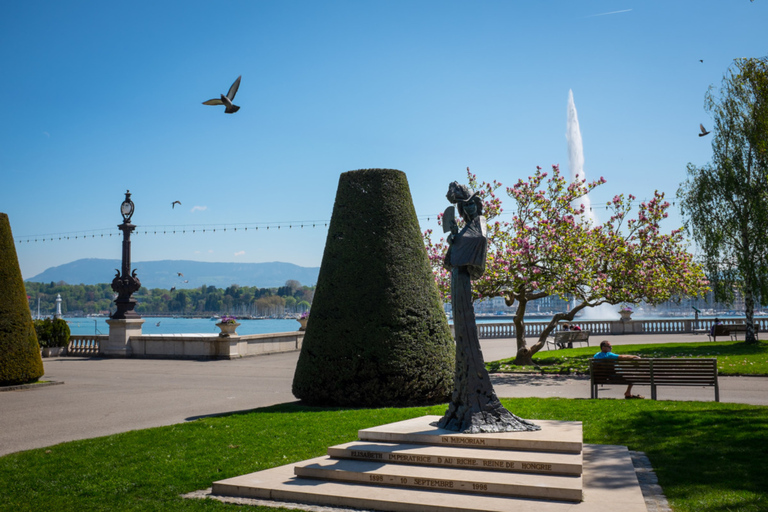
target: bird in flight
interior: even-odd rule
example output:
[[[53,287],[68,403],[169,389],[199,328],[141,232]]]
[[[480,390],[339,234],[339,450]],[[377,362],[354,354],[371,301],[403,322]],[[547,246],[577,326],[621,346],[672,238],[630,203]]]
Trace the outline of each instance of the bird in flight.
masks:
[[[172,202],[172,208],[175,208],[176,203],[177,204],[181,205],[181,202],[177,200]]]
[[[219,99],[214,98],[202,103],[205,105],[225,105],[225,113],[230,114],[237,112],[241,107],[232,104],[240,84],[241,76],[237,78],[230,88],[226,96],[221,94]]]
[[[705,129],[702,123],[700,126],[701,133],[698,134],[700,138],[701,137],[708,135],[710,132]]]
[[[181,272],[177,272],[177,275],[181,277],[182,277],[185,275]]]
[[[174,285],[170,290],[171,292],[176,290],[176,288]]]

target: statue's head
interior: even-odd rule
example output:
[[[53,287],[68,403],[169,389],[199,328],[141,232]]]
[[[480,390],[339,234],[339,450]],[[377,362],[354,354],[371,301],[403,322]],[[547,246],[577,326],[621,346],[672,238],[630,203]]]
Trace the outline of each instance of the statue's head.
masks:
[[[449,189],[446,195],[447,199],[453,204],[457,205],[458,211],[462,218],[468,222],[475,218],[483,214],[483,204],[481,199],[478,194],[465,185],[460,184],[455,181],[449,185]]]

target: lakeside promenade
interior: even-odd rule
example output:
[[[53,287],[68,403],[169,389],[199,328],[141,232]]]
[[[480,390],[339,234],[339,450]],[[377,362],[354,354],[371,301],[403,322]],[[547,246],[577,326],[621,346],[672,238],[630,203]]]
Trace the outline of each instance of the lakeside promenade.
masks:
[[[290,392],[294,370],[299,355],[298,351],[232,360],[177,360],[82,358],[68,357],[44,359],[45,379],[65,383],[24,390],[0,392],[0,456],[23,450],[45,447],[63,442],[191,421],[202,416],[243,411],[297,400]],[[555,397],[589,399],[589,377],[546,377],[535,375],[493,375],[497,395],[501,397]],[[768,406],[768,377],[724,377],[720,376],[720,401]],[[590,340],[597,352],[600,340],[609,339],[619,354],[622,345],[635,344],[708,341],[706,335],[673,334],[669,335],[597,335]],[[713,388],[664,387],[659,390],[660,400],[689,400],[714,401]],[[485,361],[492,361],[513,356],[515,349],[514,339],[481,339]],[[601,399],[620,398],[624,387],[615,386],[600,392]],[[647,388],[637,386],[636,391],[646,396],[651,396]]]

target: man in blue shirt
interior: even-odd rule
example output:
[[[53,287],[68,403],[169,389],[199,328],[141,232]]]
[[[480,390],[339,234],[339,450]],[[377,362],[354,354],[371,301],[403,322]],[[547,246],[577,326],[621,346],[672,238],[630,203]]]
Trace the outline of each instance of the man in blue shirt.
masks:
[[[611,343],[606,340],[600,343],[601,351],[594,355],[594,359],[616,360],[639,359],[641,358],[636,355],[621,355],[613,353]],[[624,393],[625,399],[643,399],[643,395],[632,395],[631,390],[633,385],[631,382]]]

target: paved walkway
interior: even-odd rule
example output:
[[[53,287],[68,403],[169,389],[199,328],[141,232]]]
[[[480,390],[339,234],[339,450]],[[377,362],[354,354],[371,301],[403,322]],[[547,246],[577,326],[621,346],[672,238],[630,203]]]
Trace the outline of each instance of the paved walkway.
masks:
[[[65,384],[28,390],[0,392],[0,456],[17,451],[43,447],[67,441],[103,436],[133,430],[179,423],[207,415],[245,410],[294,401],[291,387],[298,351],[229,361],[56,358],[44,360],[45,380],[61,381]],[[495,390],[500,397],[544,397],[589,398],[589,380],[582,377],[494,376]],[[720,377],[721,401],[763,405],[768,405],[768,377]],[[706,341],[706,336],[681,335],[665,336],[603,336],[611,341],[621,354],[621,344],[690,341]],[[659,398],[663,400],[714,400],[713,388],[659,388]],[[514,352],[514,341],[509,339],[482,341],[485,360],[490,361],[510,357]],[[624,388],[617,387],[600,392],[606,398],[620,398]],[[648,396],[649,392],[640,387],[637,391]]]

